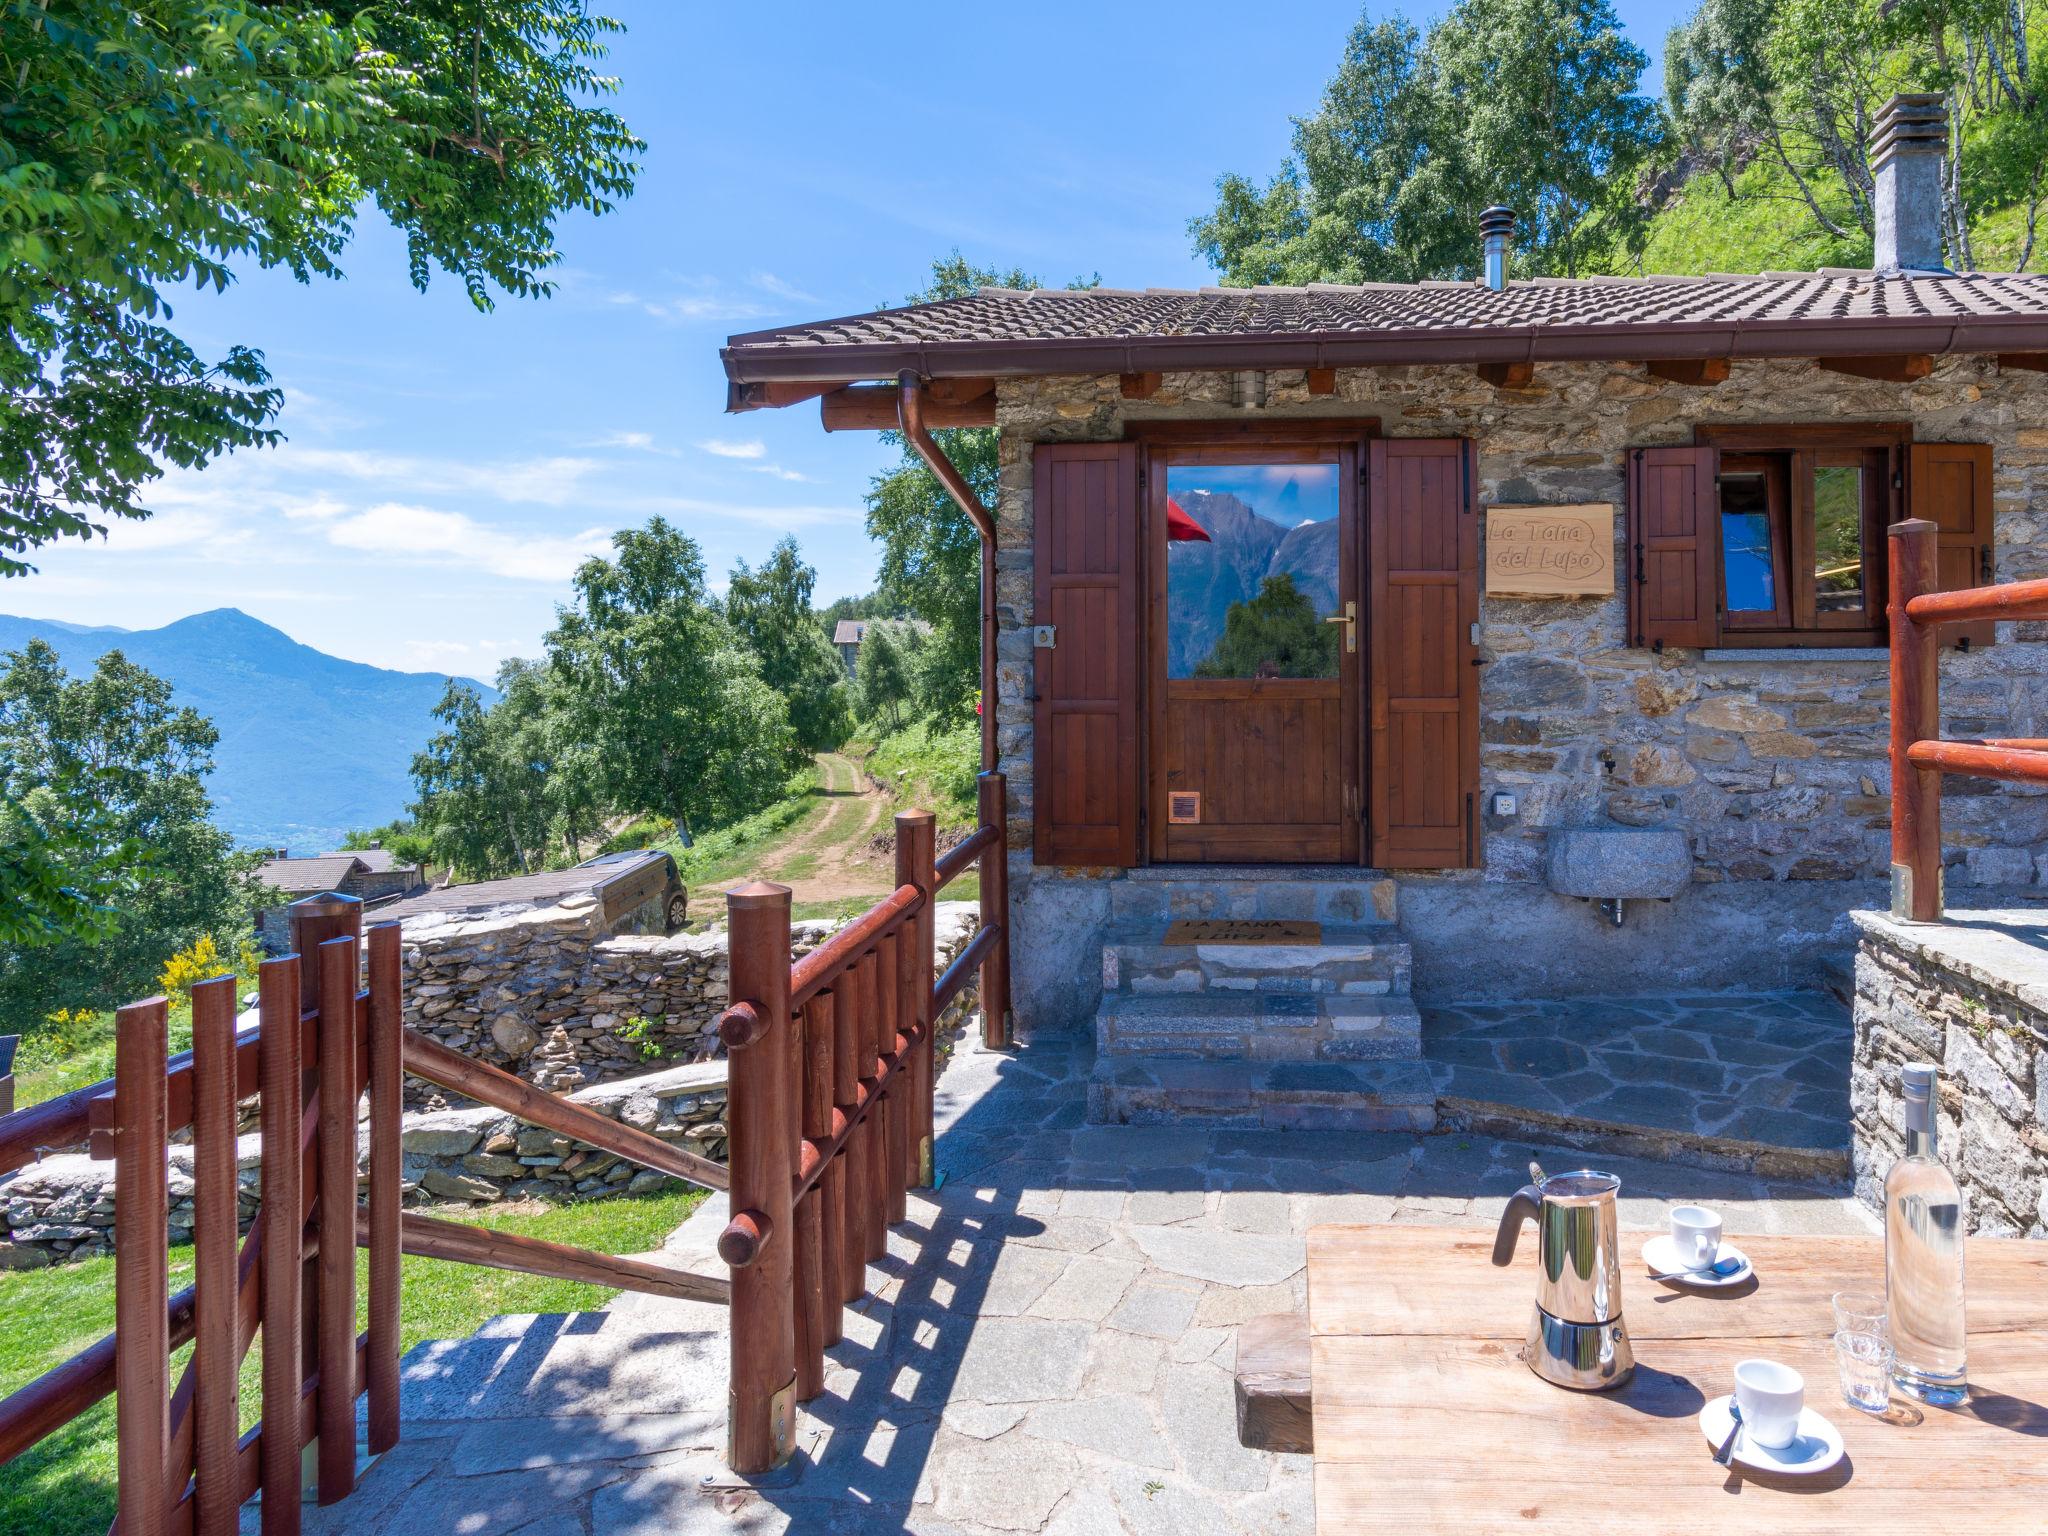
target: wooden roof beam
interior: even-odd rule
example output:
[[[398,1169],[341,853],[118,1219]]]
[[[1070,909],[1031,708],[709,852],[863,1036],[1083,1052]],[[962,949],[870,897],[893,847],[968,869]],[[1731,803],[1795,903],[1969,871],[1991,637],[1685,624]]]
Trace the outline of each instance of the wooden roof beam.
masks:
[[[1476,365],[1476,371],[1479,377],[1497,389],[1527,388],[1533,380],[1534,363],[1530,359],[1500,362],[1483,362]]]
[[[1731,374],[1731,359],[1724,357],[1646,360],[1644,366],[1651,377],[1667,382],[1696,387],[1710,387],[1725,382]]]
[[[899,388],[893,385],[865,384],[847,386],[824,395],[820,402],[823,427],[826,431],[899,429]],[[992,378],[983,393],[965,400],[943,401],[937,398],[937,384],[950,383],[963,390],[968,381],[935,381],[928,386],[924,425],[934,428],[983,427],[995,425],[995,400]]]
[[[1998,354],[1997,361],[2001,371],[2012,370],[2048,373],[2048,352]]]
[[[1124,373],[1119,376],[1119,387],[1122,398],[1129,400],[1141,400],[1153,398],[1161,387],[1162,375],[1159,371],[1151,372]]]
[[[1337,389],[1337,370],[1333,368],[1311,368],[1306,371],[1306,381],[1308,393],[1312,396],[1333,396]]]
[[[819,397],[846,387],[844,380],[825,381],[776,381],[733,384],[729,387],[728,412],[736,412],[785,407]]]
[[[1824,370],[1866,379],[1888,382],[1912,382],[1927,378],[1932,372],[1933,356],[1923,353],[1890,355],[1825,357],[1816,359],[1818,366]]]

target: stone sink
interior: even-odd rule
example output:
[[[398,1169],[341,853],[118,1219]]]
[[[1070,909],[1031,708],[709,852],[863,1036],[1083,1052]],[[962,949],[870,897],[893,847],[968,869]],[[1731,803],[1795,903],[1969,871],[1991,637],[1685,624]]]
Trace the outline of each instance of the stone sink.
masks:
[[[1608,827],[1553,830],[1548,839],[1547,884],[1557,894],[1590,899],[1670,898],[1682,892],[1691,882],[1693,861],[1686,836],[1677,830]]]

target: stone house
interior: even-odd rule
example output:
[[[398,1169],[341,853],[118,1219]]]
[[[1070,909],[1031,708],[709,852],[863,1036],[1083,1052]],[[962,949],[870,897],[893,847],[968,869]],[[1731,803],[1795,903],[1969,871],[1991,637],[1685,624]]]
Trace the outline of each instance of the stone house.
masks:
[[[314,856],[290,857],[284,849],[257,867],[254,881],[273,897],[257,910],[253,919],[258,940],[269,953],[282,954],[290,949],[289,904],[304,897],[331,892],[357,897],[370,909],[378,908],[426,888],[425,872],[420,866],[401,864],[390,850],[376,848],[353,851],[334,851]]]
[[[1438,998],[1810,984],[1854,951],[1851,909],[1885,905],[1888,855],[1886,528],[1910,517],[1938,524],[1944,585],[2048,575],[2048,277],[1946,272],[1929,194],[1940,164],[1939,102],[1900,97],[1879,136],[1879,268],[1729,276],[1509,280],[1511,218],[1490,210],[1475,281],[1186,291],[1005,291],[733,337],[723,355],[734,410],[819,400],[827,427],[900,427],[978,521],[985,517],[985,762],[1008,776],[1015,1015],[1027,1030],[1097,1025],[1101,1114],[1238,1096],[1243,1080],[1396,1103],[1414,1028],[1409,985]],[[2004,625],[1948,635],[1941,668],[1946,735],[2048,736],[2048,667]],[[2023,787],[1957,780],[1947,790],[1948,883],[2004,889],[2048,884],[2048,799]],[[981,509],[925,429],[990,424],[1001,434],[997,504]],[[1309,922],[1290,948],[1225,950],[1175,919]],[[1203,1057],[1200,1071],[1151,1071],[1153,1058]],[[1321,995],[1276,1009],[1287,987]]]

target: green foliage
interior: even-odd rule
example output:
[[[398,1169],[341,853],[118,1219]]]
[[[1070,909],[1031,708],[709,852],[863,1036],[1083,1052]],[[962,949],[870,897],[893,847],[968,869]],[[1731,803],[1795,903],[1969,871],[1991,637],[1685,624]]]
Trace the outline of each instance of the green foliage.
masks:
[[[1606,242],[1627,241],[1642,218],[1632,198],[1616,196],[1661,144],[1661,114],[1634,93],[1647,58],[1627,40],[1608,0],[1462,0],[1424,35],[1404,19],[1360,19],[1317,113],[1297,121],[1292,156],[1264,189],[1234,173],[1219,179],[1217,207],[1189,225],[1198,251],[1232,284],[1394,281],[1471,277],[1481,259],[1476,216],[1490,202],[1518,210],[1517,266],[1530,272],[1571,274],[1585,270],[1599,226]]]
[[[2044,10],[2036,0],[1707,0],[1669,36],[1665,79],[1675,143],[1690,168],[1714,173],[1724,205],[1800,247],[1822,249],[1835,264],[1866,264],[1871,254],[1873,182],[1868,163],[1877,112],[1895,91],[1943,91],[1950,108],[1949,155],[1943,178],[1943,239],[1949,265],[1968,270],[1989,257],[2020,269],[2030,260],[2048,156],[2048,107],[2029,62],[2044,42]]]
[[[882,547],[877,589],[864,616],[884,613],[917,618],[930,628],[920,648],[922,677],[916,692],[916,709],[946,724],[972,718],[980,679],[979,534],[937,479],[897,433],[884,438],[904,450],[900,466],[872,480],[867,496],[866,530]],[[992,427],[938,430],[932,434],[985,507],[995,507],[998,489],[997,432]],[[1031,289],[1041,284],[1019,268],[1004,271],[973,266],[957,250],[933,263],[931,284],[907,298],[912,303],[964,297],[985,286]],[[1100,278],[1092,275],[1069,283],[1075,290],[1099,286]]]
[[[0,1485],[0,1536],[103,1536],[114,1516],[116,1480],[115,1403],[110,1399],[8,1463]],[[38,1270],[0,1273],[0,1394],[10,1393],[113,1331],[115,1259],[107,1256]],[[618,1293],[588,1284],[540,1278],[446,1261],[406,1257],[401,1264],[400,1346],[404,1351],[427,1339],[463,1339],[489,1317],[513,1313],[594,1310]],[[702,1191],[680,1188],[562,1205],[508,1205],[464,1209],[461,1220],[488,1228],[613,1254],[643,1253],[657,1247],[702,1202]],[[258,1401],[262,1343],[258,1337],[240,1372],[245,1406]],[[170,1252],[170,1285],[174,1291],[192,1283],[192,1249],[181,1245]],[[356,1285],[360,1328],[367,1318],[367,1254],[358,1253]],[[172,1355],[174,1374],[190,1359],[188,1345]]]
[[[237,263],[332,278],[361,209],[376,207],[406,235],[410,279],[423,289],[436,266],[454,275],[480,309],[494,294],[545,295],[557,218],[572,209],[600,215],[631,190],[641,144],[613,113],[589,103],[616,84],[593,69],[617,23],[588,14],[581,0],[412,0],[404,6],[340,0],[328,7],[252,0],[0,0],[0,63],[9,87],[0,152],[0,374],[11,408],[0,417],[0,575],[30,570],[20,556],[53,539],[104,531],[94,517],[145,518],[144,488],[169,464],[194,469],[233,449],[272,445],[281,401],[259,351],[235,344],[209,362],[169,328],[171,288],[225,289]]]
[[[248,927],[252,894],[245,876],[254,859],[233,854],[228,837],[213,825],[204,784],[217,734],[204,717],[171,704],[169,685],[114,651],[102,655],[91,677],[70,678],[47,645],[39,641],[8,657],[0,678],[0,804],[10,808],[0,821],[9,849],[31,848],[27,859],[10,852],[9,869],[41,862],[57,871],[58,889],[93,889],[94,916],[79,924],[61,903],[36,920],[40,942],[0,946],[0,1028],[24,1030],[58,1008],[109,1008],[149,993],[167,957],[208,933],[233,933]],[[31,820],[38,829],[24,845],[12,841]]]
[[[786,782],[780,795],[758,811],[696,838],[688,849],[677,840],[662,844],[676,860],[680,876],[693,892],[750,877],[758,872],[761,852],[816,809],[820,787],[817,766],[808,764]]]
[[[1225,628],[1210,655],[1194,667],[1193,676],[1207,678],[1329,678],[1339,675],[1338,628],[1322,621],[1309,597],[1298,589],[1291,574],[1283,572],[1265,577],[1257,597],[1231,604],[1225,615]]]
[[[562,688],[567,727],[593,752],[604,803],[624,813],[664,813],[681,829],[743,816],[770,801],[785,781],[793,758],[788,712],[782,698],[763,681],[755,657],[706,592],[702,557],[695,541],[657,516],[645,527],[614,534],[615,558],[587,560],[575,577],[577,604],[562,610],[547,640],[550,665]]]
[[[897,620],[873,620],[868,623],[858,654],[855,683],[862,713],[869,720],[884,722],[891,731],[901,728],[903,707],[912,698],[913,654],[919,642],[915,632]]]
[[[785,536],[757,571],[740,561],[732,571],[725,602],[726,617],[755,654],[763,681],[784,699],[789,715],[793,750],[797,760],[842,746],[851,730],[852,717],[840,655],[817,625],[810,605],[817,572],[802,561],[795,539]]]
[[[620,1022],[614,1029],[615,1036],[632,1047],[643,1060],[660,1060],[665,1054],[663,1046],[653,1035],[654,1022],[646,1016],[634,1015]]]
[[[433,861],[432,838],[412,817],[401,817],[380,827],[346,833],[338,846],[344,851],[363,851],[379,848],[389,851],[400,864],[424,867]]]
[[[922,719],[878,738],[863,762],[869,775],[889,788],[900,805],[932,810],[943,828],[975,824],[977,817],[976,777],[980,769],[979,727],[971,721],[949,726]]]
[[[865,619],[883,614],[884,610],[879,598],[873,593],[840,597],[823,608],[815,611],[814,616],[822,634],[829,640],[836,630],[838,622],[843,619]]]

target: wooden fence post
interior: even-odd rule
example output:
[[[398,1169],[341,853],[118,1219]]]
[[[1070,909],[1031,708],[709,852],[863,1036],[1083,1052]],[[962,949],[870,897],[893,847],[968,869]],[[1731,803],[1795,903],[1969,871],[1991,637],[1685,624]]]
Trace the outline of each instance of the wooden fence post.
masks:
[[[236,977],[228,976],[203,981],[191,989],[193,1080],[195,1342],[191,1364],[194,1388],[190,1412],[196,1476],[194,1526],[200,1536],[223,1536],[236,1530],[241,1499],[236,1453],[239,1430],[238,1170],[237,1157]],[[173,1468],[174,1481],[185,1468]]]
[[[1002,925],[1003,932],[982,962],[980,984],[984,1045],[992,1049],[1006,1049],[1011,1043],[1007,875],[1008,848],[1005,776],[999,772],[987,771],[977,776],[979,823],[997,828],[998,837],[983,854],[980,873],[980,919],[982,926]]]
[[[115,1130],[115,1196],[119,1233],[115,1256],[118,1517],[123,1536],[157,1536],[168,1529],[169,1477],[168,1205],[167,1002],[160,997],[122,1007],[116,1015]]]
[[[735,1225],[750,1221],[759,1237],[750,1262],[733,1267],[728,1462],[734,1472],[758,1475],[786,1461],[794,1446],[795,1338],[793,1167],[797,1084],[790,1077],[790,892],[787,886],[755,881],[728,892],[729,994],[733,1002],[750,1002],[765,1023],[760,1036],[732,1053],[729,1070],[728,1111],[731,1216]]]
[[[368,1042],[370,1107],[368,1309],[368,1447],[374,1455],[394,1448],[400,1437],[399,1401],[402,1159],[402,1043],[403,1035],[400,927],[395,921],[373,925],[368,935]]]
[[[262,1352],[260,1465],[262,1536],[296,1536],[300,1529],[300,1466],[302,1358],[297,1345],[303,1318],[303,1269],[288,1258],[300,1249],[304,1225],[302,1140],[303,1102],[300,1017],[302,959],[296,954],[264,962],[259,973],[260,1033],[260,1128],[262,1155],[261,1220],[264,1252],[275,1257],[260,1267]]]
[[[930,811],[908,811],[896,816],[896,885],[914,885],[924,897],[923,907],[905,932],[903,953],[911,957],[902,966],[906,998],[903,1020],[918,1030],[904,1096],[909,1116],[909,1183],[926,1189],[932,1184],[932,1158],[935,1019],[931,1001],[936,980],[935,867],[935,819]]]
[[[1943,910],[1944,886],[1941,840],[1941,787],[1939,770],[1911,766],[1907,755],[1914,742],[1940,738],[1938,627],[1915,622],[1905,611],[1912,598],[1938,590],[1936,524],[1917,517],[1890,525],[1888,618],[1890,646],[1891,723],[1889,748],[1892,804],[1891,913],[1897,919],[1918,922],[1940,922]]]

